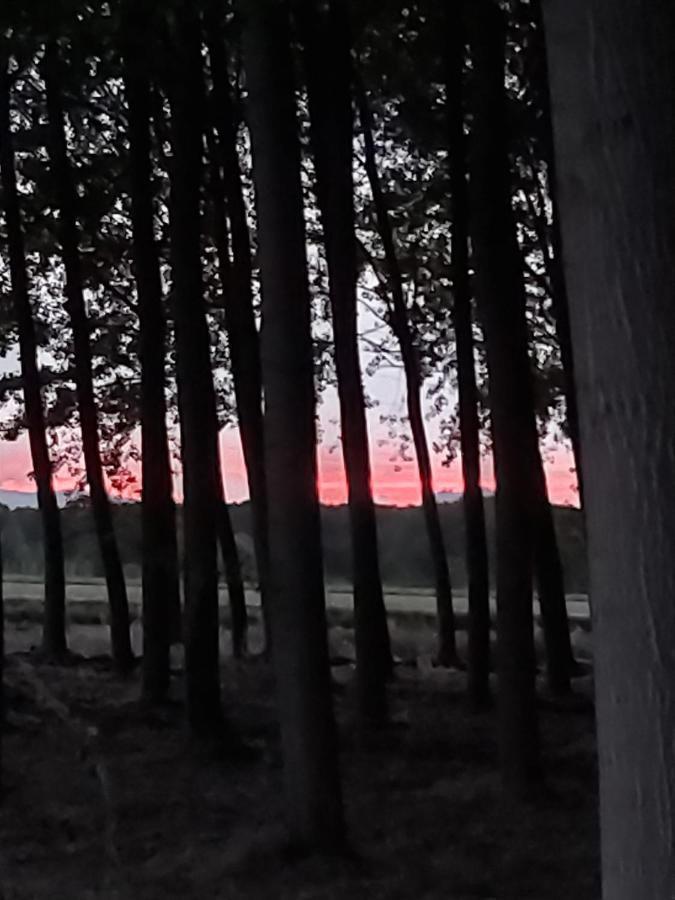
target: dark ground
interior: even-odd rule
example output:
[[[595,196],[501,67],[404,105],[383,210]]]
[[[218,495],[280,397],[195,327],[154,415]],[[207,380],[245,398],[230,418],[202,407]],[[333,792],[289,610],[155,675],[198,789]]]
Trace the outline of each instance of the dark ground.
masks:
[[[226,661],[223,676],[226,710],[238,732],[259,752],[254,762],[219,758],[213,749],[195,746],[186,736],[178,703],[151,715],[137,705],[138,680],[119,681],[101,659],[56,668],[22,652],[8,658],[9,726],[2,752],[6,790],[0,811],[0,900],[43,900],[193,898],[350,900],[354,898],[471,900],[597,900],[599,893],[594,737],[588,678],[575,683],[579,701],[561,706],[542,700],[541,716],[548,781],[540,797],[524,805],[503,801],[498,783],[494,715],[471,715],[465,710],[462,675],[433,670],[421,653],[416,668],[399,666],[390,697],[396,726],[363,741],[352,724],[349,686],[336,692],[351,857],[292,859],[284,850],[281,774],[271,675],[262,663]],[[397,652],[409,655],[415,628],[395,621],[393,629]],[[349,629],[334,627],[330,637],[335,651],[348,644]],[[350,667],[335,668],[336,680],[348,681]]]

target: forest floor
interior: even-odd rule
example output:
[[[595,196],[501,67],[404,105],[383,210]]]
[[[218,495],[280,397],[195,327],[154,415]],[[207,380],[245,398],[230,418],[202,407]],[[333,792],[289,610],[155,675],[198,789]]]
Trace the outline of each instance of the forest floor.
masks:
[[[200,898],[231,900],[432,900],[596,900],[599,896],[596,767],[590,676],[576,680],[574,700],[557,703],[541,693],[541,724],[547,781],[538,795],[522,805],[503,799],[497,772],[495,713],[469,714],[464,701],[464,676],[432,668],[433,623],[427,616],[402,614],[390,617],[394,650],[402,661],[391,689],[392,726],[368,737],[360,735],[352,720],[351,667],[343,662],[352,655],[351,617],[342,610],[330,613],[331,653],[344,664],[333,666],[346,811],[352,853],[327,857],[294,858],[285,849],[281,766],[272,674],[263,662],[223,660],[224,706],[234,729],[254,751],[249,759],[235,758],[188,740],[181,711],[179,658],[172,687],[175,702],[153,713],[138,705],[138,675],[121,681],[104,658],[74,658],[72,664],[56,666],[42,662],[25,648],[36,632],[31,615],[9,617],[7,674],[8,730],[3,746],[4,791],[0,805],[0,900],[46,900]],[[579,627],[572,633],[579,656],[587,655],[589,636]],[[101,624],[80,621],[70,627],[92,637]]]

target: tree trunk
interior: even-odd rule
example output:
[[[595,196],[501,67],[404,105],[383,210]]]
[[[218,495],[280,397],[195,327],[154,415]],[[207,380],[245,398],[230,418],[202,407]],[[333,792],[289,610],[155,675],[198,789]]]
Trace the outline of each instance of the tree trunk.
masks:
[[[558,695],[568,693],[570,689],[570,676],[575,667],[569,628],[564,581],[564,574],[559,550],[552,509],[549,499],[541,453],[537,442],[534,464],[535,489],[537,498],[537,520],[534,532],[534,564],[547,658],[547,678],[550,691]]]
[[[535,688],[535,665],[532,606],[532,575],[537,506],[535,475],[538,451],[521,262],[511,207],[504,86],[504,37],[500,11],[491,0],[475,0],[466,16],[473,63],[473,120],[470,145],[471,234],[476,293],[486,341],[496,480],[498,679],[499,738],[503,781],[509,791],[521,794],[539,774],[540,760]]]
[[[61,92],[61,66],[56,45],[52,43],[46,46],[42,69],[46,90],[48,122],[48,148],[53,186],[59,216],[57,226],[66,275],[65,293],[67,310],[73,334],[76,391],[82,438],[82,448],[93,513],[106,581],[110,611],[110,624],[112,655],[118,667],[128,669],[133,662],[129,631],[129,616],[125,580],[114,529],[111,507],[105,484],[99,446],[98,419],[92,373],[92,359],[79,254],[79,238],[76,212],[78,197],[68,157]]]
[[[357,84],[357,100],[365,150],[365,166],[374,204],[380,238],[383,244],[391,291],[390,324],[400,347],[406,382],[408,415],[416,454],[422,497],[422,504],[434,572],[439,638],[437,661],[442,666],[459,665],[456,647],[455,627],[450,574],[433,484],[430,454],[425,431],[421,400],[422,387],[419,361],[409,324],[401,274],[396,252],[392,227],[385,199],[380,186],[373,135],[372,117],[363,85]]]
[[[210,357],[210,346],[202,282],[200,229],[200,203],[202,170],[203,92],[200,25],[198,15],[188,0],[183,0],[177,11],[174,26],[172,52],[178,75],[172,83],[170,93],[172,151],[170,214],[171,222],[171,255],[176,352],[176,367],[184,496],[185,658],[188,716],[193,733],[201,737],[221,736],[224,725],[220,694],[218,582],[217,560],[218,472],[217,413]]]
[[[165,373],[165,324],[159,260],[154,234],[150,116],[150,83],[146,63],[146,50],[134,40],[143,33],[144,17],[135,14],[137,8],[130,4],[124,39],[126,44],[125,86],[129,124],[132,237],[140,333],[139,351],[141,370],[143,629],[143,695],[152,702],[164,699],[169,685],[169,650],[176,607],[180,608],[180,596],[172,480],[166,422]]]
[[[333,324],[338,393],[340,405],[343,453],[348,488],[353,570],[357,690],[359,713],[364,719],[381,720],[386,718],[386,681],[392,670],[390,642],[380,574],[376,519],[371,484],[368,434],[358,348],[357,319],[357,264],[352,169],[353,117],[351,99],[351,68],[350,45],[345,10],[334,3],[326,12],[320,12],[313,0],[301,4],[301,31],[304,43],[308,85],[312,141],[316,171],[316,188],[322,220],[329,276],[329,291]]]
[[[46,435],[38,364],[35,328],[31,307],[25,256],[24,237],[16,179],[15,161],[10,122],[10,80],[6,60],[1,60],[0,67],[0,170],[6,226],[14,313],[18,329],[20,359],[26,420],[43,533],[45,601],[43,617],[42,650],[50,656],[59,656],[66,652],[64,557],[60,514],[52,480],[52,472]]]
[[[446,73],[450,187],[451,197],[453,316],[456,344],[461,458],[464,485],[463,506],[465,529],[469,616],[468,635],[468,688],[470,700],[474,708],[483,708],[490,703],[489,677],[491,661],[488,551],[483,497],[480,481],[480,432],[475,364],[469,267],[469,203],[466,174],[467,152],[464,130],[463,71],[465,41],[461,8],[448,5]]]
[[[671,897],[674,889],[673,824],[675,816],[675,771],[672,758],[675,741],[675,655],[671,644],[675,628],[675,572],[671,542],[675,529],[675,306],[675,155],[675,10],[668,0],[646,5],[635,0],[598,0],[594,3],[549,1],[544,7],[548,43],[559,191],[579,400],[595,643],[594,664],[599,753],[603,897],[609,900]]]
[[[252,509],[253,535],[262,605],[268,643],[269,639],[266,610],[268,555],[268,527],[267,494],[264,459],[262,400],[262,379],[260,367],[260,340],[256,324],[252,290],[252,265],[250,239],[237,150],[237,138],[230,90],[220,5],[216,2],[209,7],[206,19],[206,34],[212,81],[211,109],[213,124],[217,138],[214,147],[219,186],[211,198],[217,215],[229,228],[232,262],[222,246],[219,251],[223,276],[223,252],[228,264],[228,280],[223,282],[226,304],[226,325],[238,420]]]
[[[563,370],[567,420],[570,439],[572,446],[581,504],[583,509],[583,480],[579,428],[579,417],[577,401],[574,354],[571,331],[567,285],[563,262],[563,239],[561,231],[556,179],[547,59],[547,50],[541,11],[541,0],[536,0],[532,5],[535,24],[539,36],[538,47],[541,65],[536,72],[541,79],[542,118],[541,135],[548,176],[548,187],[552,213],[551,234],[552,255],[547,255],[552,305]]]
[[[235,659],[240,659],[246,654],[246,648],[248,620],[245,590],[240,561],[224,487],[221,461],[218,457],[217,480],[217,536],[227,585],[231,619],[232,651]]]
[[[287,802],[292,840],[300,844],[333,848],[344,840],[344,827],[328,656],[317,478],[313,364],[300,165],[300,154],[287,7],[272,0],[246,0],[242,4],[244,15],[244,63],[248,88],[248,116],[252,148],[262,286],[262,366],[265,401],[265,454],[270,516],[270,611],[285,768]]]

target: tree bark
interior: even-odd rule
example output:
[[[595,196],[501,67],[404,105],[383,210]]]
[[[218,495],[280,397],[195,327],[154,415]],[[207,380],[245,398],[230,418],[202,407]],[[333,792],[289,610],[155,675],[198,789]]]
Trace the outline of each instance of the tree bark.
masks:
[[[221,737],[224,725],[220,693],[217,546],[217,520],[219,513],[217,412],[210,357],[210,346],[202,284],[200,210],[203,139],[203,82],[199,15],[188,0],[183,0],[177,9],[171,48],[178,75],[171,83],[170,93],[173,162],[170,175],[171,262],[172,268],[178,399],[184,496],[185,660],[188,716],[192,732],[199,737]]]
[[[392,670],[391,648],[380,573],[376,518],[372,493],[368,434],[358,348],[357,319],[357,260],[352,172],[353,118],[351,98],[351,55],[346,10],[334,2],[327,11],[320,12],[313,0],[305,0],[299,8],[308,86],[311,134],[316,172],[316,190],[321,213],[329,277],[329,292],[333,325],[338,394],[340,405],[343,455],[348,488],[353,572],[357,691],[359,713],[366,720],[384,720],[386,716],[386,681]]]
[[[262,606],[268,643],[269,631],[267,621],[268,519],[266,478],[265,474],[262,406],[262,379],[260,365],[260,340],[256,324],[252,288],[252,255],[237,148],[237,138],[224,42],[222,12],[217,1],[209,6],[205,22],[212,81],[211,116],[217,139],[214,143],[214,160],[220,185],[211,198],[217,216],[229,227],[231,262],[224,246],[219,249],[221,276],[227,259],[228,279],[222,283],[226,301],[226,325],[239,427],[252,507],[253,534]]]
[[[550,72],[559,193],[579,401],[595,646],[594,661],[599,754],[603,897],[609,900],[672,897],[675,884],[672,825],[675,820],[675,770],[672,759],[675,742],[675,656],[671,642],[675,629],[675,572],[671,542],[675,527],[675,306],[675,156],[675,10],[668,0],[645,5],[634,0],[565,3],[551,0],[544,5]]]
[[[165,376],[165,323],[158,251],[154,234],[154,224],[150,119],[151,115],[150,79],[146,61],[147,52],[139,41],[147,20],[137,13],[138,7],[129,3],[124,37],[126,54],[124,78],[129,123],[131,215],[134,268],[137,290],[140,337],[139,350],[141,369],[142,509],[143,619],[143,695],[152,702],[164,699],[169,685],[169,649],[177,610],[180,618],[180,597],[174,501],[166,419]]]
[[[31,305],[25,255],[24,235],[16,179],[15,160],[10,121],[10,76],[7,69],[7,60],[0,60],[0,170],[6,226],[14,313],[18,329],[20,361],[26,420],[43,533],[45,601],[43,615],[42,648],[48,656],[59,656],[66,652],[64,555],[59,508],[53,486],[51,465],[46,434],[37,353],[37,342]]]
[[[79,254],[79,238],[76,212],[78,197],[68,156],[61,91],[61,66],[56,45],[52,42],[46,46],[42,67],[45,82],[48,120],[48,149],[53,186],[59,216],[57,226],[66,275],[65,293],[67,310],[73,334],[75,377],[85,467],[98,541],[103,563],[109,601],[112,654],[117,666],[124,670],[129,668],[133,662],[129,631],[128,603],[123,569],[115,534],[110,503],[105,484],[99,446],[98,419],[92,373],[92,359]]]
[[[265,401],[265,454],[270,516],[270,611],[281,727],[288,815],[292,839],[301,845],[333,847],[344,840],[344,826],[329,671],[317,478],[314,383],[300,162],[288,12],[286,6],[273,0],[244,0],[244,63],[248,89],[248,117],[252,147],[262,286],[262,366]]]
[[[465,529],[469,616],[468,635],[468,692],[473,708],[483,708],[490,703],[489,675],[491,663],[488,548],[487,544],[483,495],[480,483],[480,432],[475,364],[469,265],[469,202],[467,180],[467,144],[464,132],[463,73],[465,41],[461,7],[448,5],[446,55],[446,85],[451,203],[452,251],[453,319],[456,344],[461,460],[464,485],[463,506]]]
[[[538,451],[521,263],[511,206],[504,85],[504,29],[499,8],[490,0],[474,0],[466,17],[473,64],[473,119],[470,143],[471,234],[476,295],[486,340],[496,480],[497,561],[498,697],[499,737],[502,773],[505,788],[514,793],[523,793],[540,774],[539,736],[536,709],[532,601],[533,556],[538,505],[534,475]]]
[[[422,387],[419,360],[410,327],[400,268],[395,247],[393,231],[385,199],[381,189],[374,145],[372,116],[363,86],[357,82],[357,101],[364,142],[366,171],[374,204],[380,238],[383,245],[391,292],[390,324],[400,347],[406,383],[408,415],[416,454],[422,497],[422,505],[434,572],[439,637],[437,663],[445,667],[459,665],[457,652],[451,582],[443,535],[434,491],[430,455],[425,431],[421,400]]]

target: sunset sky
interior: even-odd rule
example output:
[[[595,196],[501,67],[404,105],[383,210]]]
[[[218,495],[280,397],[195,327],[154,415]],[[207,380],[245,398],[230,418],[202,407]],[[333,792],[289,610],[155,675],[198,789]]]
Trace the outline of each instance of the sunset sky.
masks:
[[[369,393],[378,403],[369,413],[373,483],[376,500],[382,504],[400,505],[419,504],[420,498],[415,462],[391,458],[397,455],[395,445],[385,443],[388,431],[380,422],[380,415],[403,415],[405,408],[405,394],[402,374],[394,369],[379,374],[368,382]],[[337,400],[330,390],[324,397],[320,410],[322,440],[319,446],[320,495],[323,503],[334,504],[346,502],[346,491],[337,420]],[[31,467],[27,441],[24,437],[15,443],[0,442],[0,489],[30,491],[33,485],[27,476]],[[221,446],[228,499],[236,503],[247,497],[246,478],[238,432],[232,427],[221,434]],[[551,499],[557,503],[578,503],[570,454],[566,448],[552,448],[546,455],[546,466]],[[435,491],[462,491],[461,462],[457,459],[450,468],[442,466],[439,459],[434,458]],[[491,464],[487,459],[484,464],[483,485],[489,489],[494,485]],[[57,487],[61,490],[72,488],[72,480],[66,477],[57,477]],[[437,434],[437,422],[432,419],[426,424],[431,441]],[[180,497],[180,479],[176,478],[176,492]]]

